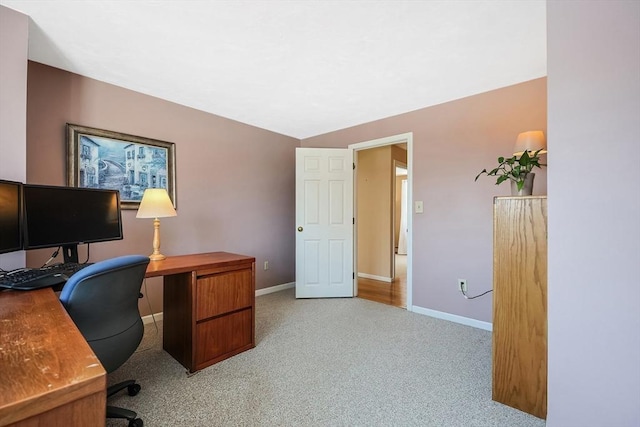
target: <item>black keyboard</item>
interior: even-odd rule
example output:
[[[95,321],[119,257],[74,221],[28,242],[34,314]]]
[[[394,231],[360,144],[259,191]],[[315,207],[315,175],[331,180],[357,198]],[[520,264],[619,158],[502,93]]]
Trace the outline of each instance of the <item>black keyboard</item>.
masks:
[[[0,275],[0,288],[19,290],[32,290],[64,284],[74,273],[91,264],[65,263],[37,269],[22,269]]]

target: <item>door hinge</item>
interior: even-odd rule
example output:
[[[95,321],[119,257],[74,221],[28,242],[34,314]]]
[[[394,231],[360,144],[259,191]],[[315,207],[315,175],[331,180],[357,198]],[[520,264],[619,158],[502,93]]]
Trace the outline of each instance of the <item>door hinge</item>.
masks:
[[[355,272],[353,272],[352,275],[352,279],[356,280],[355,279]]]
[[[355,218],[352,218],[353,221],[352,224],[355,224]]]
[[[356,166],[354,162],[353,164],[353,170],[357,169],[356,168]]]

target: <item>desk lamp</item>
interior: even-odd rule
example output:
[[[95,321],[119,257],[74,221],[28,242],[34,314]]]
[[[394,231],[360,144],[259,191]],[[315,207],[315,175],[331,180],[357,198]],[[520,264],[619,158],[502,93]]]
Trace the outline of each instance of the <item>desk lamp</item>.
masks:
[[[137,212],[136,218],[154,218],[153,252],[149,257],[151,261],[157,261],[167,258],[159,252],[160,246],[160,237],[159,233],[160,223],[159,217],[172,217],[177,215],[175,210],[166,190],[161,188],[151,188],[144,191],[143,197]]]
[[[543,131],[531,131],[523,132],[518,135],[516,143],[514,147],[513,155],[519,158],[526,150],[531,154],[539,150],[541,150],[538,154],[543,154],[547,153],[545,136]]]

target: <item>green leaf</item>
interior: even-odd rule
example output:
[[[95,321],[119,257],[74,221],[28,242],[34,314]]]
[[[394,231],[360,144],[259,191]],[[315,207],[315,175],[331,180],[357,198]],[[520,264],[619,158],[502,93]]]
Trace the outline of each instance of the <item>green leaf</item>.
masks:
[[[503,175],[499,177],[496,182],[496,185],[498,185],[507,180],[508,179],[509,179],[508,175]]]
[[[504,161],[504,157],[499,157],[498,159],[498,163],[503,163]]]

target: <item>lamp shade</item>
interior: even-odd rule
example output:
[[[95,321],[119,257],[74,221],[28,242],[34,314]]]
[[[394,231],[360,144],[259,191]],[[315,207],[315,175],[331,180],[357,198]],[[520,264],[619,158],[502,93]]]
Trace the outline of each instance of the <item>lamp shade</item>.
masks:
[[[137,212],[136,218],[156,218],[177,216],[177,214],[166,190],[161,188],[151,188],[144,191],[143,197]]]
[[[518,135],[517,140],[514,147],[513,154],[516,156],[520,156],[525,152],[523,151],[534,152],[540,150],[540,154],[547,153],[546,146],[546,139],[543,131],[536,130],[538,131],[531,131],[523,132]]]

